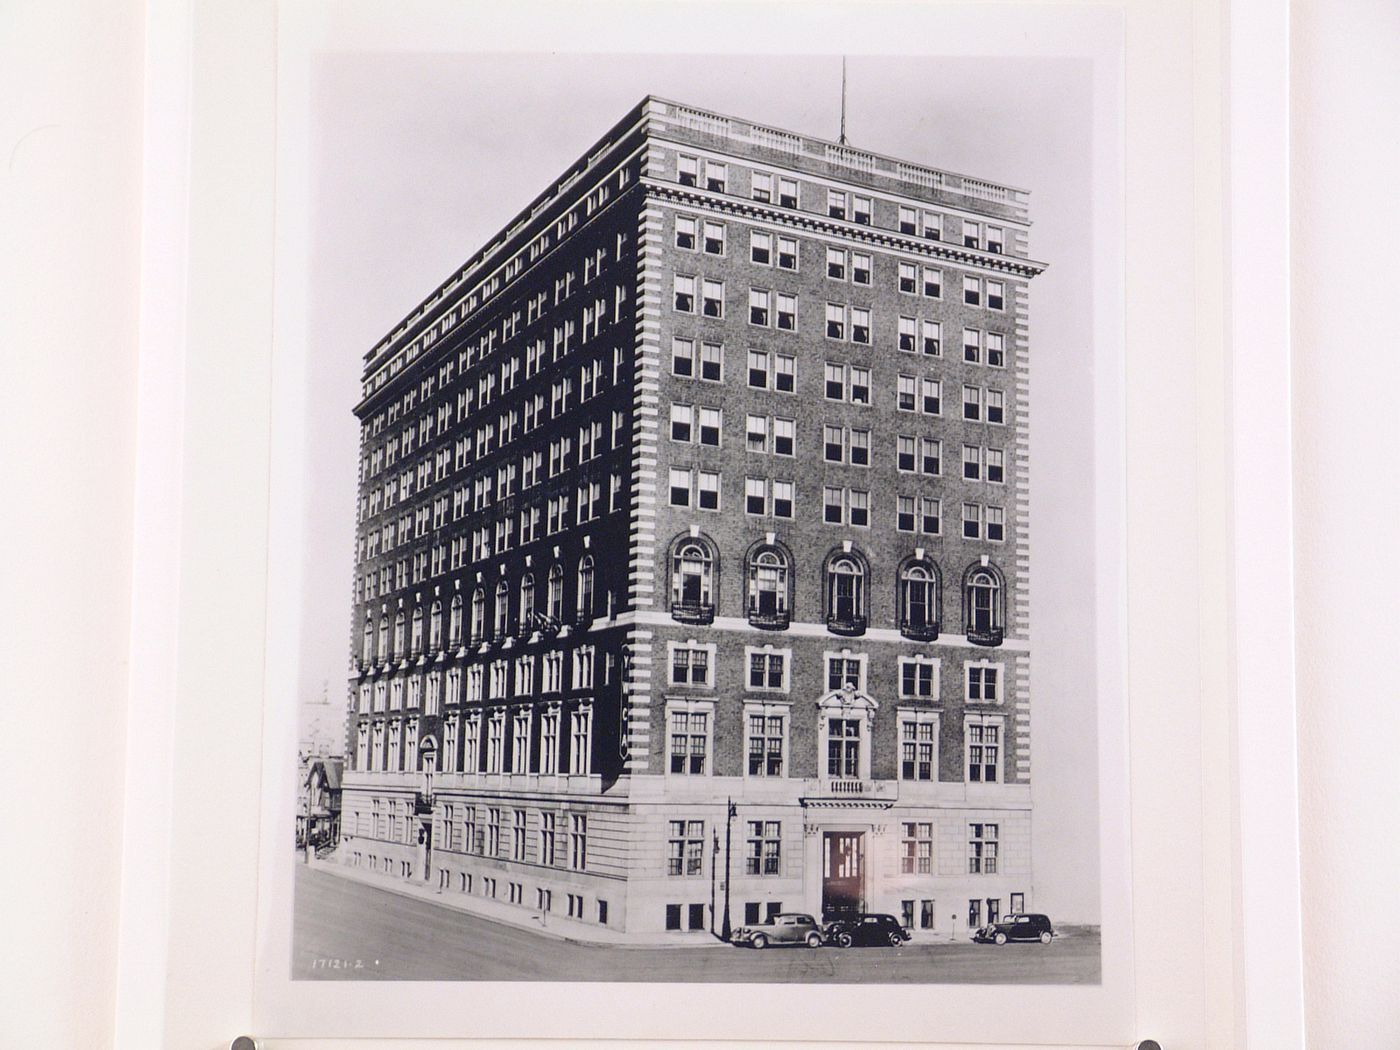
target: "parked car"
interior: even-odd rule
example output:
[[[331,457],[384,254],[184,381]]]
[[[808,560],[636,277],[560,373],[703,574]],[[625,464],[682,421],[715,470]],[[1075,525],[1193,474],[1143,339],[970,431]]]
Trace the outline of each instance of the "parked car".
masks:
[[[750,946],[756,949],[762,949],[771,945],[778,946],[804,945],[810,948],[820,947],[824,942],[822,929],[812,915],[801,913],[779,913],[769,917],[764,923],[740,926],[732,932],[731,943]]]
[[[1045,914],[1009,914],[995,923],[991,923],[978,929],[973,938],[976,942],[1003,945],[1011,941],[1038,941],[1043,944],[1049,944],[1055,935],[1051,922]]]
[[[887,946],[898,947],[912,938],[912,933],[901,925],[892,914],[865,913],[835,919],[827,925],[824,931],[827,942],[841,947],[864,946]]]

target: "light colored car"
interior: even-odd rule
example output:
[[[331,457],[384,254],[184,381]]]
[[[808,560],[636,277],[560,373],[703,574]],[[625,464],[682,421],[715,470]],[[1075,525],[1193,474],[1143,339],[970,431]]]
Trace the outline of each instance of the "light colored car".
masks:
[[[813,916],[803,913],[778,913],[768,918],[764,923],[741,926],[734,930],[731,937],[731,943],[761,949],[771,946],[805,946],[811,948],[820,947],[823,942],[823,932]]]

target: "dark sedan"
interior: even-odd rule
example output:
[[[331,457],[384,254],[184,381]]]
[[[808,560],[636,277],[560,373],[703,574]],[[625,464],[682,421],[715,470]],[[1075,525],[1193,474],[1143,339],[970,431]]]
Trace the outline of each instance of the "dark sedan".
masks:
[[[1012,941],[1029,942],[1033,941],[1049,945],[1054,937],[1054,931],[1048,916],[1041,914],[1011,914],[998,921],[978,929],[973,938],[977,942],[1004,945]]]
[[[864,946],[899,946],[911,939],[912,935],[893,915],[868,913],[835,919],[826,926],[825,933],[827,942],[841,947]]]

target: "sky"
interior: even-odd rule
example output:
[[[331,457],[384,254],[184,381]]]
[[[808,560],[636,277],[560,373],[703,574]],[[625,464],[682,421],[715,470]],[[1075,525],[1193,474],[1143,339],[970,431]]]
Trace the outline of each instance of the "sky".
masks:
[[[559,175],[647,93],[776,127],[835,140],[840,126],[841,59],[837,56],[749,55],[382,54],[334,53],[316,59],[311,88],[311,253],[306,347],[310,396],[305,408],[308,471],[299,695],[309,700],[344,689],[350,630],[358,428],[353,415],[363,354]],[[1037,899],[1058,901],[1063,916],[1096,919],[1099,905],[1097,835],[1098,806],[1093,586],[1094,573],[1090,206],[1092,149],[1089,65],[1072,59],[849,56],[846,130],[851,146],[1030,190],[1030,254],[1050,267],[1031,284],[1032,429],[1034,861]]]

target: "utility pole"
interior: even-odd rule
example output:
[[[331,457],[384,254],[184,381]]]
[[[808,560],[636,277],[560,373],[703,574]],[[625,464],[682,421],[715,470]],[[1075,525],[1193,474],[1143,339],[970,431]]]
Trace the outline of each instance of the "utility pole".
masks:
[[[730,912],[731,892],[730,888],[731,878],[731,863],[732,821],[736,814],[736,810],[731,797],[727,802],[725,848],[725,867],[726,875],[724,883],[724,904],[721,934],[722,939],[726,942],[730,941],[732,933]]]

